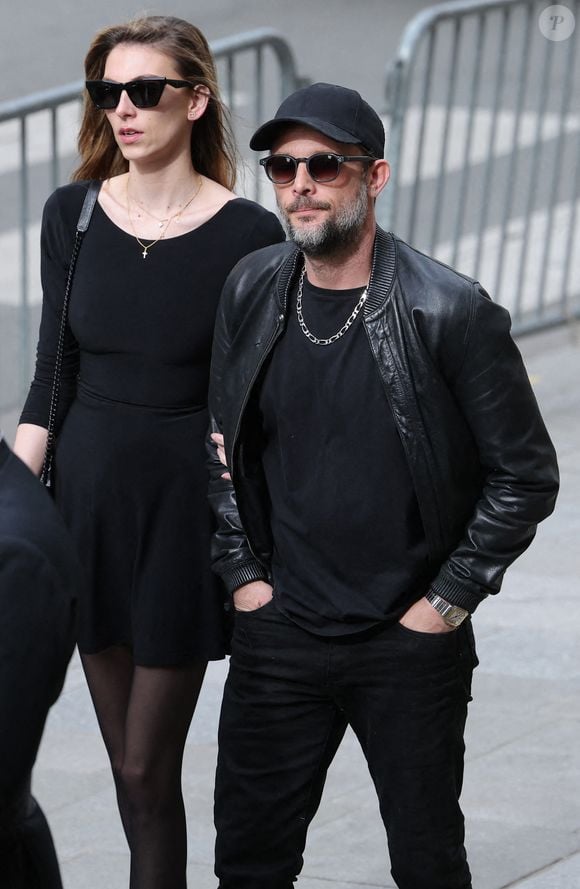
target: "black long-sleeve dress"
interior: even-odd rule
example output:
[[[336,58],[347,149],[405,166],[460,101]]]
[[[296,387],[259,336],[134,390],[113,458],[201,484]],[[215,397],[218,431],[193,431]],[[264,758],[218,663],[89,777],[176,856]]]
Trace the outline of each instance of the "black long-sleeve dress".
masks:
[[[204,444],[208,425],[207,394],[212,335],[218,299],[227,274],[243,255],[284,238],[277,217],[241,197],[225,204],[209,221],[189,233],[155,243],[144,260],[137,239],[115,225],[97,204],[80,252],[72,291],[59,410],[59,428],[55,458],[56,501],[77,544],[86,575],[87,591],[79,601],[78,645],[82,653],[96,653],[118,643],[131,646],[136,664],[148,666],[174,665],[224,656],[222,593],[210,569],[209,555],[212,521],[207,501],[207,476]],[[77,183],[58,189],[47,201],[41,229],[43,308],[35,376],[20,421],[46,427],[60,312],[75,228],[87,184]]]

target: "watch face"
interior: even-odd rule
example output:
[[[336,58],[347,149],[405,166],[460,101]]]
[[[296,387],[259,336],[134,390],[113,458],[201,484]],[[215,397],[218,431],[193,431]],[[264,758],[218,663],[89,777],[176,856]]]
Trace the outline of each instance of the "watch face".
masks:
[[[464,609],[455,606],[450,608],[444,616],[444,620],[451,626],[458,627],[468,615],[468,612]]]
[[[448,626],[457,627],[469,616],[469,612],[465,609],[459,606],[453,605],[436,594],[430,594],[427,598],[430,603],[441,615]]]

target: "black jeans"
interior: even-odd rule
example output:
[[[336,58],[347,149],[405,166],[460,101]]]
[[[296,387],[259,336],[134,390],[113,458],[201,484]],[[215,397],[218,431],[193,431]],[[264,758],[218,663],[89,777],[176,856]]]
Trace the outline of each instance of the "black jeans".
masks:
[[[306,632],[278,611],[274,600],[255,612],[236,612],[230,667],[221,712],[215,799],[216,842],[216,872],[222,889],[290,889],[301,869],[307,829],[319,805],[328,768],[349,724],[361,743],[377,791],[388,840],[393,878],[400,889],[468,889],[472,885],[464,847],[464,819],[458,803],[462,785],[464,745],[463,736],[473,668],[477,664],[470,622],[445,635],[413,632],[397,624],[349,637],[322,638]]]

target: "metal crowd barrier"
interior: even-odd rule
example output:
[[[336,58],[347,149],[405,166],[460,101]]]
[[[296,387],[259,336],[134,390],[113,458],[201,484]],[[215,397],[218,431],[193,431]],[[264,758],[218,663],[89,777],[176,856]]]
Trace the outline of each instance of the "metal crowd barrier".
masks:
[[[83,82],[79,81],[62,87],[39,92],[22,99],[0,103],[0,295],[0,414],[19,405],[29,384],[40,309],[38,234],[42,205],[52,190],[67,180],[76,163],[76,142]],[[223,99],[229,108],[241,158],[237,189],[247,196],[262,200],[263,177],[257,175],[257,160],[254,153],[243,152],[251,133],[280,102],[285,96],[305,82],[299,78],[292,49],[278,31],[259,29],[211,43],[211,48],[216,60]]]
[[[415,246],[480,280],[496,300],[509,307],[518,334],[580,316],[580,79],[574,77],[578,64],[580,37],[579,0],[567,0],[554,11],[544,0],[462,0],[441,3],[418,14],[405,29],[396,61],[387,69],[386,87],[392,181],[378,207],[382,223]]]

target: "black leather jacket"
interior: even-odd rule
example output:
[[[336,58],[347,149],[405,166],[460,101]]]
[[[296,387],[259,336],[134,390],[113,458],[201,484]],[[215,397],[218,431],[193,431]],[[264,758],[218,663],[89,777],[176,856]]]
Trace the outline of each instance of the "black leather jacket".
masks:
[[[557,462],[517,347],[511,338],[509,312],[492,302],[479,284],[419,252],[378,228],[363,325],[385,390],[385,408],[392,411],[406,453],[425,530],[432,567],[432,589],[448,601],[473,611],[488,594],[498,593],[505,570],[531,543],[538,523],[553,510],[558,487]],[[233,482],[223,481],[214,446],[210,445],[210,500],[219,522],[213,545],[213,565],[230,592],[252,579],[269,579],[272,549],[268,495],[260,461],[259,423],[254,419],[256,382],[285,325],[289,292],[303,264],[302,255],[291,242],[263,249],[244,258],[230,274],[221,299],[215,333],[210,390],[210,406],[214,430],[222,431]]]

